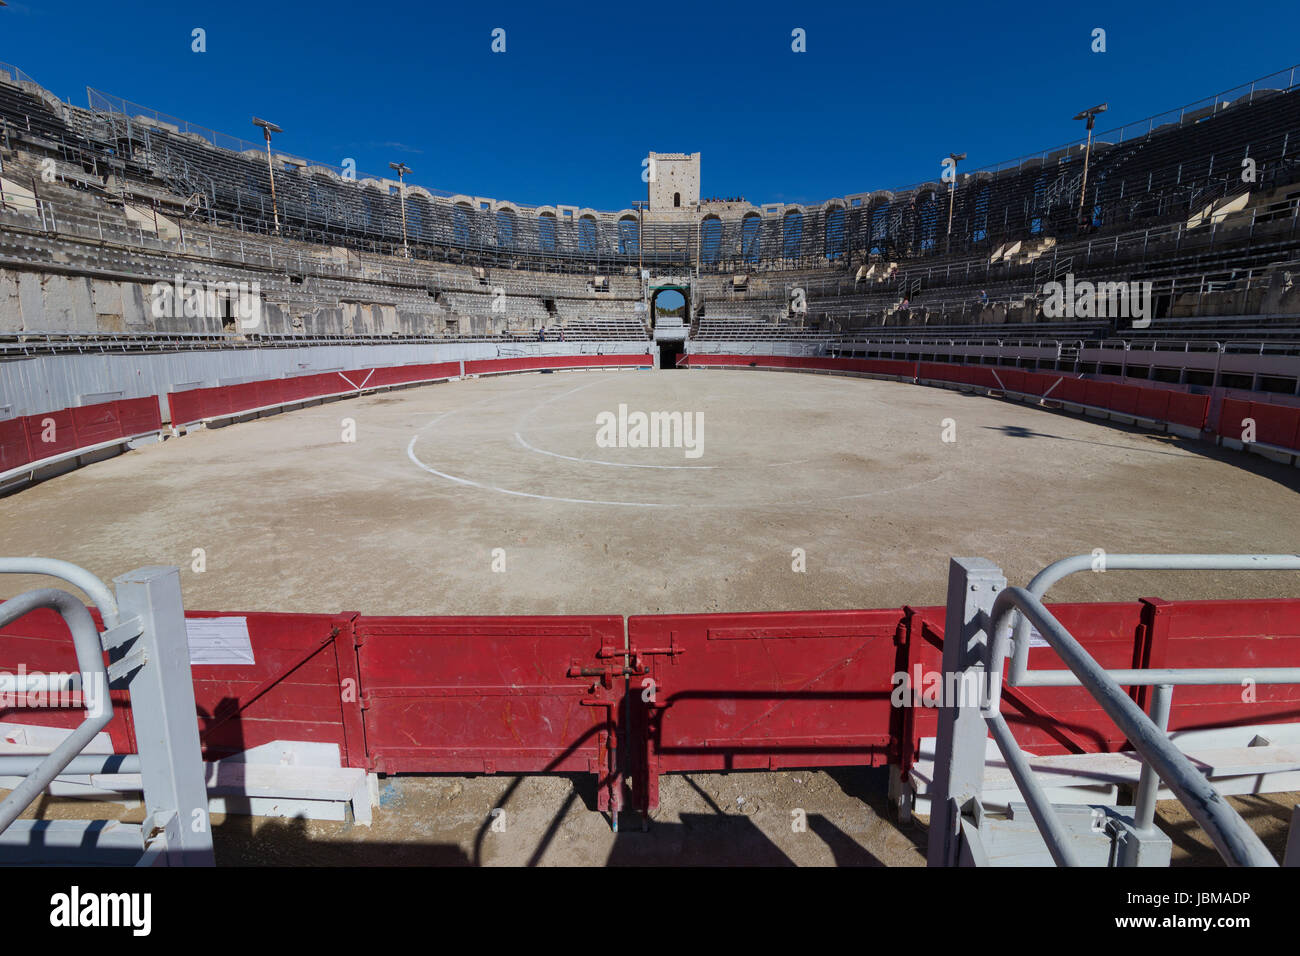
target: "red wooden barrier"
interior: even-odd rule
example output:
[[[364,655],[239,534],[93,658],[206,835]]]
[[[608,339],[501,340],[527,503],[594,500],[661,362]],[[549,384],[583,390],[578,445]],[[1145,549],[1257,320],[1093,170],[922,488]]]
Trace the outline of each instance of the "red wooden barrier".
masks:
[[[1300,600],[1198,601],[1170,602],[1149,598],[1141,602],[1049,605],[1051,611],[1104,667],[1116,669],[1178,667],[1294,667],[1300,658]],[[1005,688],[1003,713],[1021,745],[1035,754],[1112,752],[1126,747],[1126,741],[1093,698],[1081,687]],[[1175,688],[1170,726],[1174,730],[1300,721],[1300,685],[1263,685],[1245,690],[1239,685],[1187,686]],[[944,609],[928,608],[913,612],[909,622],[908,665],[912,673],[919,662],[926,674],[941,672]],[[915,753],[921,738],[936,735],[937,710],[924,708],[913,713],[901,746],[904,756]],[[1034,647],[1029,652],[1029,669],[1063,669],[1065,665],[1049,647]],[[1130,688],[1131,695],[1145,706],[1149,692],[1146,688]]]
[[[1243,440],[1246,419],[1253,419],[1255,426],[1254,441],[1300,451],[1300,408],[1230,398],[1226,398],[1222,404],[1219,421],[1220,434],[1239,441]]]
[[[332,615],[209,612],[187,612],[187,620],[234,616],[246,620],[254,659],[253,664],[194,664],[192,670],[200,737],[206,759],[217,759],[279,739],[338,743],[344,766],[367,766],[360,714],[360,692],[352,634],[353,614]],[[0,630],[0,672],[76,673],[78,668],[73,642],[59,614],[39,609]],[[80,695],[73,695],[67,708],[0,706],[0,721],[72,729],[82,720]],[[135,752],[135,730],[127,692],[113,690],[114,717],[107,729],[117,753]],[[103,627],[97,611],[91,610],[97,626]]]
[[[118,407],[123,437],[143,434],[153,431],[161,430],[162,426],[159,403],[156,397],[149,396],[135,399],[120,400],[115,403]]]
[[[173,425],[182,425],[243,412],[345,393],[356,390],[452,378],[460,374],[461,362],[449,362],[376,368],[365,368],[260,381],[230,386],[190,389],[169,393],[168,400]],[[651,362],[647,355],[605,355],[545,356],[470,361],[464,362],[466,374],[548,369],[643,366]]]
[[[74,437],[75,447],[86,447],[122,437],[122,427],[116,403],[110,402],[91,406],[76,407],[71,410],[75,432]]]
[[[25,420],[27,432],[27,444],[33,460],[39,460],[74,451],[78,445],[72,409],[63,409],[58,411],[35,415],[27,416]]]
[[[356,624],[369,767],[378,772],[496,773],[583,772],[597,774],[600,809],[621,808],[621,788],[615,784],[616,733],[623,682],[612,670],[622,665],[623,622],[620,617],[541,616],[537,617],[365,617]]]
[[[1089,693],[1080,687],[1006,688],[1003,694],[1003,714],[1020,744],[1032,753],[1108,752],[1120,749],[1125,740]],[[1049,609],[1105,668],[1141,667],[1134,654],[1143,607],[1136,602],[1050,605]],[[908,660],[910,676],[914,684],[918,663],[925,678],[942,673],[941,654],[944,630],[944,608],[916,609],[910,623]],[[936,736],[939,711],[922,705],[909,715],[908,734],[901,744],[905,754],[916,754],[921,738]],[[1045,669],[1065,667],[1050,648],[1036,646],[1029,651],[1029,668]]]
[[[0,473],[1,473],[33,461],[29,449],[25,418],[22,417],[0,421]]]
[[[1179,392],[1169,391],[1169,401],[1167,417],[1166,421],[1198,429],[1204,429],[1209,406],[1209,398],[1205,396]]]
[[[215,664],[194,666],[196,706],[205,758],[212,760],[280,739],[338,744],[343,766],[367,767],[361,712],[359,679],[353,635],[356,615],[201,612],[189,612],[186,620],[234,616],[246,620],[254,659],[252,664]]]
[[[150,397],[76,407],[21,417],[0,422],[0,473],[32,463],[120,439],[145,434],[162,428],[157,399]]]
[[[701,367],[720,366],[741,366],[819,370],[859,371],[919,378],[924,380],[968,384],[987,389],[1045,396],[1052,400],[1073,403],[1200,429],[1205,426],[1210,397],[1156,388],[1067,377],[1060,374],[1032,373],[1017,369],[927,362],[912,363],[889,360],[863,360],[794,356],[746,356],[730,354],[696,354],[687,356],[684,365]],[[1300,449],[1300,410],[1268,405],[1261,414],[1269,423],[1269,433],[1298,443],[1270,442]]]
[[[245,617],[255,663],[194,665],[197,719],[208,760],[279,739],[337,743],[345,765],[381,772],[586,772],[599,776],[601,809],[621,807],[617,747],[626,746],[639,809],[654,809],[657,776],[665,772],[896,763],[907,769],[922,738],[936,735],[938,710],[925,704],[926,680],[940,674],[944,608],[854,611],[635,616],[626,621],[630,659],[629,698],[623,694],[623,619],[614,616],[428,617],[190,612],[186,618]],[[1293,666],[1300,655],[1300,600],[1171,602],[1149,599],[1142,602],[1052,605],[1050,609],[1102,665],[1111,668],[1231,666]],[[1081,688],[1005,688],[1003,711],[1019,742],[1032,753],[1110,752],[1126,743],[1096,702]],[[1300,686],[1179,686],[1170,725],[1173,730],[1300,721]],[[0,630],[0,672],[72,672],[77,667],[72,641],[57,614],[39,610]],[[7,700],[0,709],[0,721],[72,728],[82,719],[78,708],[17,707]],[[108,729],[116,752],[134,752],[135,732],[128,700],[114,691],[115,717]],[[1054,651],[1042,645],[1030,649],[1030,669],[1063,668]],[[1129,691],[1145,707],[1148,690]]]
[[[890,758],[895,710],[891,705],[892,674],[900,669],[899,649],[894,642],[901,615],[897,610],[648,616],[628,618],[628,643],[646,671],[632,681],[636,747],[634,758],[646,785],[634,786],[644,812],[657,806],[657,778],[662,772],[885,764]]]
[[[0,630],[0,672],[8,674],[74,674],[80,671],[72,638],[60,615],[50,609],[40,609],[27,614]],[[59,702],[38,695],[32,702],[37,706],[26,706],[30,701],[11,698],[0,701],[0,721],[73,730],[85,717],[81,697],[77,695],[60,696]],[[136,753],[134,730],[127,691],[111,691],[110,696],[114,709],[113,719],[104,731],[109,734],[114,753]],[[96,626],[103,627],[98,613],[91,610]],[[67,706],[53,706],[60,702]],[[57,586],[51,583],[41,586]]]

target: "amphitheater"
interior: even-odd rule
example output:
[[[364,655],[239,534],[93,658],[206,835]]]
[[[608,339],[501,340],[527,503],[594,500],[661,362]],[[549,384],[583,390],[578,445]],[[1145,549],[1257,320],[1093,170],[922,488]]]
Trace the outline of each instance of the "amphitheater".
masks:
[[[621,210],[524,204],[361,175],[197,126],[90,88],[85,108],[62,102],[16,67],[0,64],[0,566],[0,788],[0,861],[22,863],[1043,865],[1300,864],[1300,556],[1300,80],[1294,67],[1158,116],[943,180],[795,204],[703,199],[701,153],[648,153],[645,201]],[[929,694],[968,677],[988,688],[979,704]],[[91,678],[112,688],[107,715],[93,716]]]

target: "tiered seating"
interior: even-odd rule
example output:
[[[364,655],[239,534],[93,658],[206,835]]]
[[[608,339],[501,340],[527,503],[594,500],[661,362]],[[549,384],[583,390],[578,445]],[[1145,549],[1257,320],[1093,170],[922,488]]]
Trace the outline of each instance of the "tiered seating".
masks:
[[[744,224],[724,221],[708,238],[692,301],[705,315],[691,337],[793,337],[821,334],[1001,337],[1020,335],[1076,339],[1131,333],[1115,322],[1039,322],[1043,284],[1071,272],[1077,280],[1150,281],[1161,308],[1151,329],[1131,332],[1135,339],[1188,337],[1276,342],[1297,338],[1296,302],[1269,286],[1300,257],[1300,168],[1290,161],[1300,137],[1300,89],[1261,93],[1113,145],[1096,142],[1089,177],[1090,226],[1076,229],[1080,152],[1071,147],[1006,170],[964,178],[955,195],[953,242],[938,241],[936,213],[947,194],[913,189],[843,210],[844,256],[827,261],[825,210],[804,212],[797,237],[777,218],[767,217],[741,242]],[[42,198],[58,207],[57,235],[0,231],[0,257],[11,264],[97,270],[154,280],[175,271],[175,248],[124,217],[119,193],[172,197],[174,207],[163,211],[183,225],[192,250],[217,241],[225,247],[194,272],[217,279],[260,278],[277,305],[296,314],[293,327],[321,333],[354,329],[344,312],[358,303],[387,318],[363,323],[385,330],[565,329],[570,336],[645,338],[636,261],[600,220],[590,234],[561,220],[553,244],[542,244],[535,215],[522,208],[505,234],[495,212],[462,208],[409,191],[405,208],[414,264],[385,259],[400,248],[402,203],[388,183],[344,181],[324,169],[274,161],[282,237],[245,241],[247,233],[274,233],[266,155],[252,144],[242,153],[147,118],[53,106],[29,85],[13,85],[0,77],[0,114],[11,147],[60,158],[60,178]],[[698,249],[695,224],[658,224],[646,233],[646,266]],[[1249,200],[1212,217],[1204,211],[1242,187],[1250,189]],[[7,175],[31,175],[32,157],[7,154]],[[790,291],[803,289],[808,310],[791,327]],[[347,247],[351,262],[315,256],[321,244]],[[1241,181],[1241,158],[1247,155],[1259,165],[1255,183]],[[118,178],[98,188],[91,170],[110,170]],[[505,292],[505,313],[492,310],[498,289]],[[333,311],[313,325],[307,313]]]
[[[1030,159],[1017,167],[964,175],[955,193],[952,237],[941,222],[948,194],[932,185],[879,194],[854,206],[811,207],[796,215],[715,221],[703,234],[694,223],[646,222],[640,252],[621,239],[611,218],[542,221],[524,206],[515,214],[460,207],[407,192],[407,234],[417,257],[533,268],[607,267],[612,274],[637,265],[691,264],[698,248],[704,272],[841,271],[847,263],[877,259],[899,262],[942,261],[1044,236],[1080,236],[1077,212],[1082,153],[1074,147]],[[1224,107],[1208,109],[1116,144],[1096,142],[1089,171],[1084,236],[1093,241],[1117,230],[1181,221],[1214,201],[1248,188],[1265,189],[1300,179],[1293,144],[1300,135],[1300,90],[1256,91]],[[141,177],[133,161],[147,163],[153,183],[204,194],[203,215],[266,235],[274,230],[269,173],[258,143],[241,152],[218,148],[197,134],[178,132],[147,118],[64,107],[68,122],[28,89],[0,82],[0,112],[12,134],[122,163],[127,180]],[[312,241],[392,253],[402,242],[402,204],[389,184],[344,181],[320,167],[277,161],[275,176],[282,234]],[[1248,156],[1259,165],[1254,185],[1242,181],[1241,160]]]
[[[787,325],[744,318],[733,318],[719,319],[705,317],[700,319],[691,338],[702,341],[719,340],[754,341],[817,339],[827,338],[826,333]]]
[[[644,324],[634,319],[611,317],[573,320],[561,327],[548,327],[545,331],[548,340],[553,340],[562,336],[565,341],[614,341],[623,342],[648,340],[649,336]]]

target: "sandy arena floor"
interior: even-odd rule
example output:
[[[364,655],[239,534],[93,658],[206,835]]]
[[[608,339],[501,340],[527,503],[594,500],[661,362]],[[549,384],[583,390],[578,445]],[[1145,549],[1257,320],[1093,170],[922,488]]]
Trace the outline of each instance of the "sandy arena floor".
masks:
[[[943,603],[950,555],[989,557],[1018,585],[1055,558],[1094,551],[1295,552],[1300,530],[1300,471],[1200,443],[1124,429],[1013,403],[886,381],[748,371],[583,372],[484,378],[337,402],[166,441],[0,498],[0,553],[69,559],[107,580],[141,565],[177,563],[189,609],[426,614],[691,612],[889,607]],[[669,776],[663,780],[663,815],[649,834],[618,834],[585,806],[584,779],[406,778],[388,780],[374,828],[231,817],[216,828],[219,856],[227,862],[740,863],[923,863],[924,830],[895,828],[884,798],[883,771]],[[1054,600],[1238,598],[1296,596],[1295,575],[1117,572],[1074,576],[1052,591]],[[597,414],[630,410],[703,413],[702,455],[688,458],[684,448],[609,448],[597,444]],[[1179,860],[1204,856],[1178,808],[1161,806]],[[518,829],[483,834],[485,813],[518,806]],[[1249,799],[1264,820],[1280,819],[1296,795]],[[43,579],[2,576],[0,596],[11,597]],[[789,834],[790,807],[808,811],[808,833]],[[806,573],[791,570],[795,548],[806,551]],[[205,551],[205,571],[190,570],[196,547]],[[955,425],[955,441],[943,441],[946,418]]]
[[[191,434],[65,475],[0,500],[0,547],[6,554],[60,556],[109,579],[140,565],[176,563],[191,609],[419,614],[700,612],[878,607],[942,603],[950,555],[987,556],[1020,585],[1054,558],[1096,550],[1121,551],[1294,552],[1300,527],[1300,472],[1239,453],[952,391],[861,379],[750,371],[568,372],[487,378],[375,395]],[[1292,575],[1116,572],[1074,576],[1051,593],[1058,600],[1288,596],[1297,593]],[[703,451],[597,447],[596,415],[619,407],[703,413]],[[12,596],[38,580],[6,575],[0,595]],[[806,550],[806,573],[791,571],[794,548]],[[205,549],[206,571],[190,570],[195,548]],[[953,419],[956,441],[942,441],[943,419]],[[342,441],[346,418],[355,420],[355,442]],[[493,572],[493,550],[503,549],[505,572]]]

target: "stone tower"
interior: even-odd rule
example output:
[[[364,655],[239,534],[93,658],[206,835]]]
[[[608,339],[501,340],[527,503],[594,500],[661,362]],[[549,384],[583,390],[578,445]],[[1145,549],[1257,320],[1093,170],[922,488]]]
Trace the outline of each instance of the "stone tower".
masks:
[[[656,153],[652,151],[648,154],[653,163],[653,179],[648,183],[649,212],[661,216],[671,216],[677,211],[684,215],[693,211],[700,198],[700,153],[685,154],[675,153]]]

